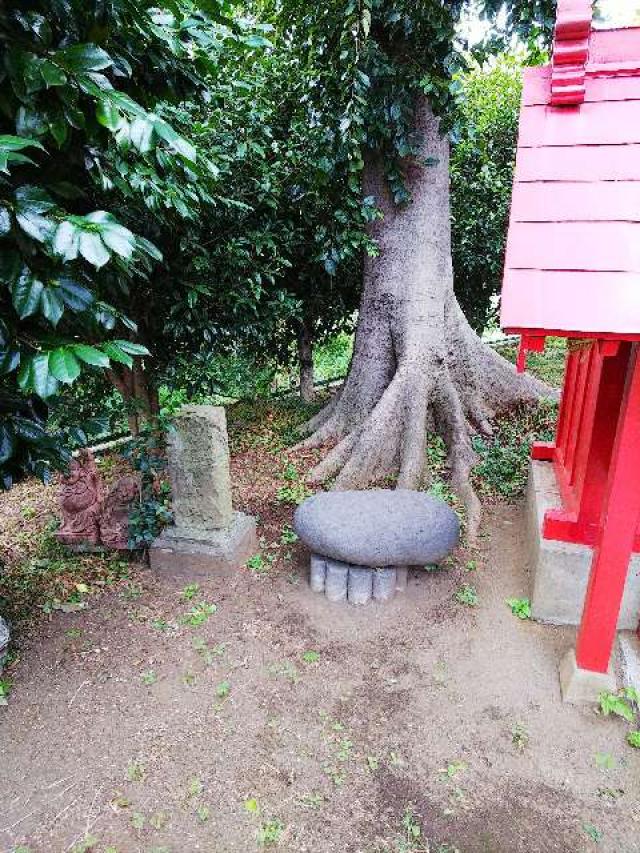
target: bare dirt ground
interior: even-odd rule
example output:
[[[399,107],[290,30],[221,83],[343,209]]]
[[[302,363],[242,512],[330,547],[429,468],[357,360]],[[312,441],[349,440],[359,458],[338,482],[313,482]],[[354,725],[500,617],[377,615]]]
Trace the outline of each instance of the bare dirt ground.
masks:
[[[561,704],[555,668],[562,653],[573,641],[574,632],[517,620],[504,599],[528,594],[520,509],[501,505],[488,511],[475,569],[467,571],[465,554],[447,571],[414,574],[407,594],[391,603],[358,609],[329,603],[308,591],[304,550],[296,544],[263,572],[242,569],[231,582],[213,578],[196,590],[173,586],[142,570],[127,584],[90,599],[88,610],[55,614],[36,628],[22,648],[9,705],[0,709],[0,850],[11,851],[22,844],[35,853],[93,850],[108,853],[242,853],[266,847],[293,853],[452,853],[578,853],[597,849],[609,853],[640,852],[640,756],[624,744],[624,723]],[[465,581],[475,585],[480,600],[474,608],[457,603],[452,594]],[[265,520],[273,529],[291,513],[286,507],[280,520]],[[256,509],[248,498],[241,508]]]

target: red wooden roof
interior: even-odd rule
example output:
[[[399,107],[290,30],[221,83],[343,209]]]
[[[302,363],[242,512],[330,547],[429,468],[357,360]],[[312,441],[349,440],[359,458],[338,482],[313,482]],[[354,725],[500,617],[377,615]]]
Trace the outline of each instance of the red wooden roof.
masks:
[[[585,10],[590,17],[590,4],[584,0],[560,0],[552,65],[525,70],[517,156],[501,306],[501,324],[507,331],[618,335],[640,337],[640,28],[584,32]]]

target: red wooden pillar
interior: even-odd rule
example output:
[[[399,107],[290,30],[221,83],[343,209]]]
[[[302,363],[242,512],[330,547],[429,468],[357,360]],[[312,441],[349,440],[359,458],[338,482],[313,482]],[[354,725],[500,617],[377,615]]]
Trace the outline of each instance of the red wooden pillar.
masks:
[[[639,344],[634,344],[630,359],[614,445],[610,463],[608,482],[604,498],[599,538],[595,546],[590,575],[576,648],[576,660],[579,668],[603,673],[607,671],[614,643],[617,623],[640,513],[640,490],[637,477],[640,467],[640,367]]]

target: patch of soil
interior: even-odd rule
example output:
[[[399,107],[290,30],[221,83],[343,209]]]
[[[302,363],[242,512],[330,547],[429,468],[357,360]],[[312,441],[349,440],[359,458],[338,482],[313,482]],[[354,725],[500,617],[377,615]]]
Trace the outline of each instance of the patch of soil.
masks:
[[[556,668],[563,650],[574,641],[574,632],[515,619],[503,600],[527,593],[520,510],[499,505],[490,509],[475,572],[464,570],[466,555],[446,571],[413,574],[407,593],[388,604],[358,608],[330,604],[306,585],[307,557],[300,546],[279,543],[283,524],[290,523],[292,508],[274,499],[275,456],[236,459],[237,506],[262,510],[263,553],[275,556],[260,573],[242,569],[230,580],[213,577],[196,591],[170,585],[147,570],[138,572],[134,583],[90,597],[87,611],[55,614],[24,642],[8,707],[0,710],[0,849],[6,852],[23,843],[36,853],[62,853],[89,839],[97,852],[243,853],[266,846],[292,853],[398,853],[402,850],[474,853],[580,853],[595,849],[594,832],[604,853],[639,853],[640,756],[625,745],[625,724],[560,702]],[[453,592],[464,581],[478,589],[479,605],[472,609],[453,601]],[[422,833],[407,847],[407,814]],[[522,751],[512,741],[516,724],[529,738]],[[607,755],[610,770],[596,766],[596,755]]]

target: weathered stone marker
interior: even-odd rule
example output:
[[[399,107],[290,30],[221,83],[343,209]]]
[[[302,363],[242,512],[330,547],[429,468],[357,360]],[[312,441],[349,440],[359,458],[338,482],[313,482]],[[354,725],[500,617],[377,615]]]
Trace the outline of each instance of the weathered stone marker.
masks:
[[[258,548],[255,519],[232,509],[228,442],[225,410],[221,407],[191,405],[183,408],[175,418],[168,442],[168,457],[175,525],[168,528],[155,540],[150,549],[150,567],[175,576],[227,571],[241,565]]]

